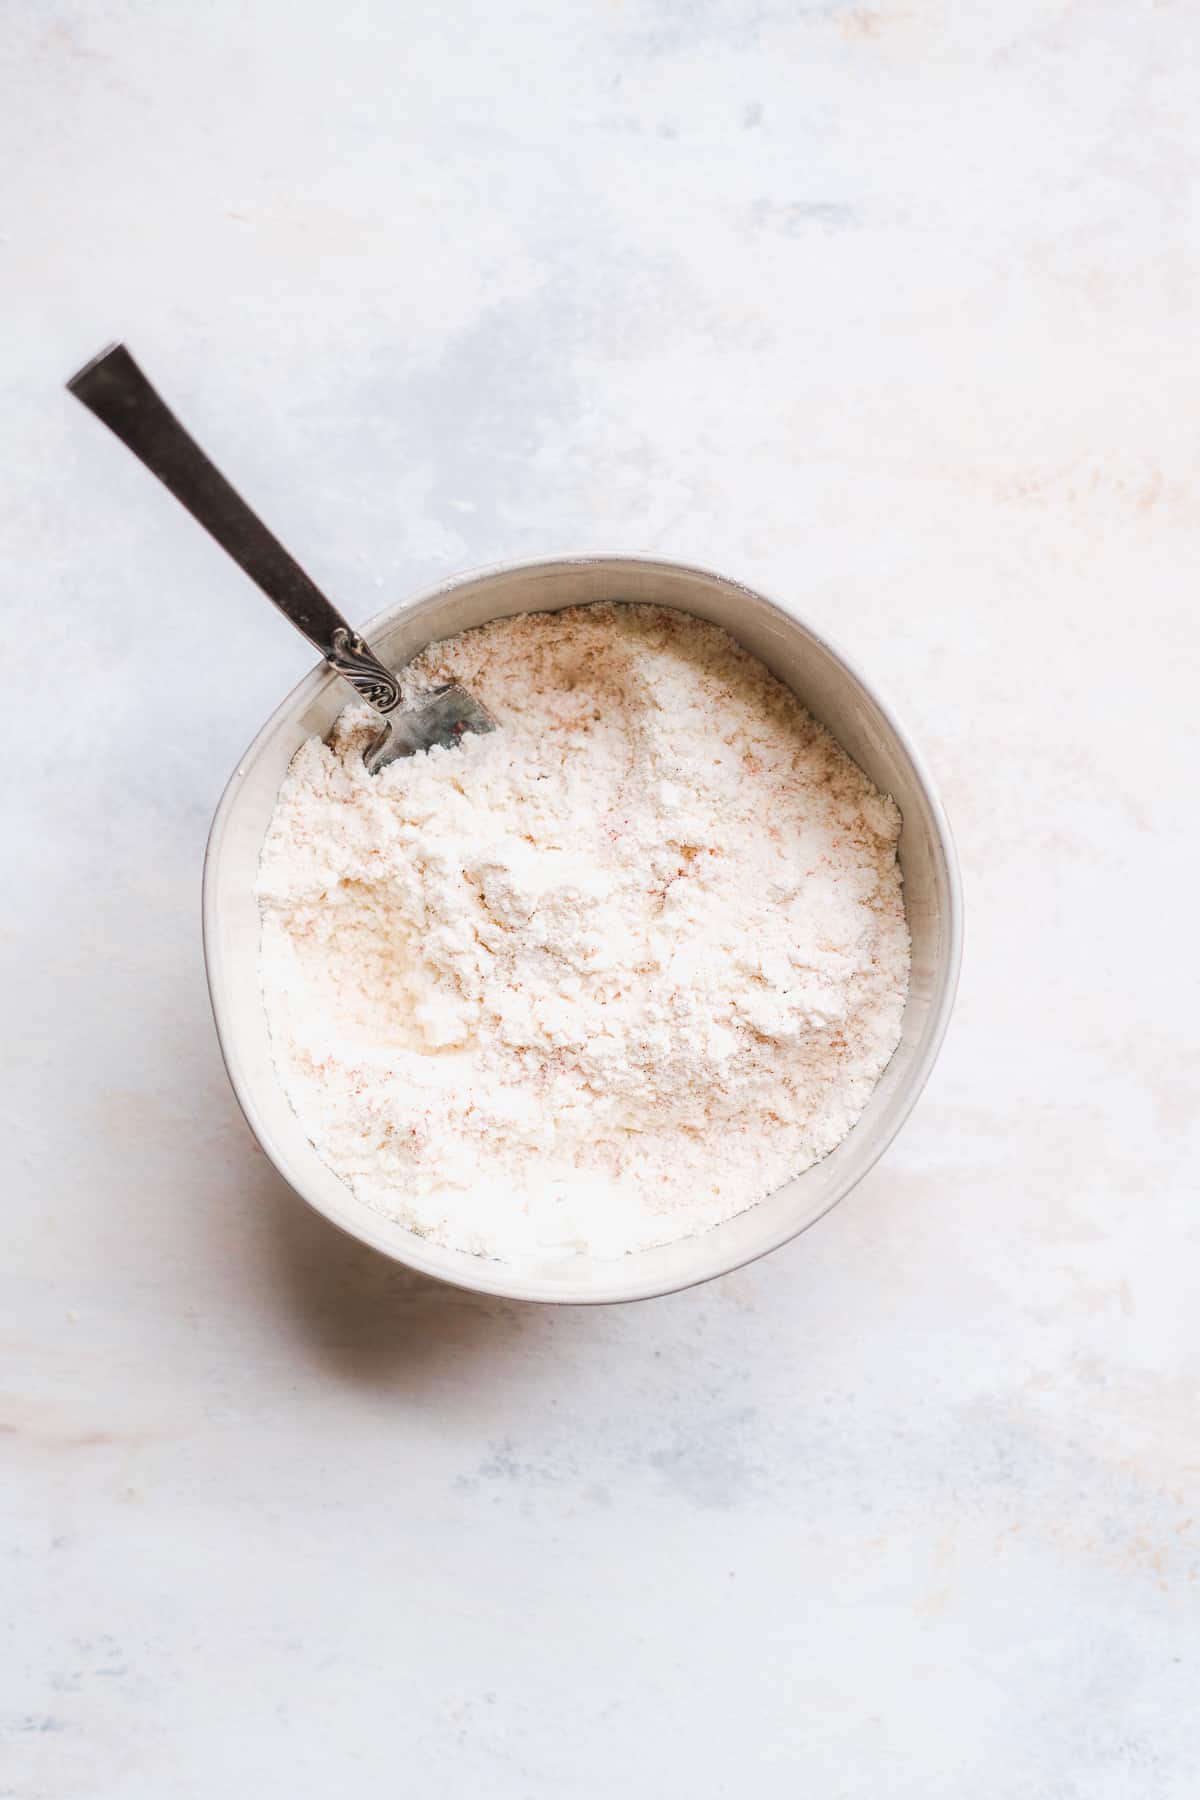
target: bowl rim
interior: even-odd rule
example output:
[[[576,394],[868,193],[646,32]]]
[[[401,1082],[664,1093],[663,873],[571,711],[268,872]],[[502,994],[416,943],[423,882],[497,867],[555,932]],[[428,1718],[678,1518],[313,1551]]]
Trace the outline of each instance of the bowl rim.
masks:
[[[359,630],[367,640],[396,624],[401,616],[479,581],[558,568],[618,564],[695,576],[747,594],[780,616],[788,626],[798,626],[840,665],[876,707],[907,760],[930,815],[946,875],[945,952],[939,987],[931,1007],[923,1051],[908,1069],[892,1121],[867,1162],[814,1213],[766,1234],[761,1241],[677,1282],[653,1276],[634,1281],[616,1279],[623,1259],[612,1259],[613,1281],[583,1295],[547,1292],[501,1261],[478,1256],[462,1279],[446,1272],[414,1233],[402,1253],[386,1233],[383,1215],[377,1233],[369,1220],[339,1216],[299,1183],[262,1117],[249,1081],[244,1080],[221,990],[222,955],[217,939],[217,866],[225,834],[237,803],[246,770],[287,716],[302,710],[339,677],[323,661],[307,672],[272,711],[237,762],[222,791],[207,835],[202,878],[202,934],[206,980],[220,1054],[236,1101],[255,1140],[282,1179],[306,1205],[349,1236],[433,1280],[468,1291],[548,1305],[617,1304],[680,1292],[749,1265],[802,1234],[835,1207],[871,1170],[894,1141],[927,1084],[943,1042],[956,999],[961,966],[963,934],[963,895],[957,852],[949,821],[927,764],[894,709],[839,644],[774,595],[707,565],[644,552],[594,551],[544,555],[473,566],[379,611]]]

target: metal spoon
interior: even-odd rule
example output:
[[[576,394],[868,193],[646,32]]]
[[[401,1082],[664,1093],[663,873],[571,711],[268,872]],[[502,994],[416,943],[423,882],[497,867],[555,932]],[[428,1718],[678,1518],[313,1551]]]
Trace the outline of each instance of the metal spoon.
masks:
[[[380,715],[384,730],[363,755],[371,774],[397,758],[438,745],[456,744],[465,732],[484,733],[496,728],[484,706],[458,684],[443,685],[418,704],[403,706],[399,682],[308,577],[209,460],[167,407],[124,346],[116,343],[95,356],[66,385],[144,463],[319,651],[332,668]]]

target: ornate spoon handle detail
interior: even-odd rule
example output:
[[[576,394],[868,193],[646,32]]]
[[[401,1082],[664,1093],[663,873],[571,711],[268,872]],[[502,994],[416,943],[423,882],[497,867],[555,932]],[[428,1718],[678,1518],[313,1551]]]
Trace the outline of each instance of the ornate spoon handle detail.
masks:
[[[333,669],[355,688],[361,698],[383,715],[400,707],[401,691],[398,680],[379,660],[361,637],[346,626],[338,626],[333,633],[333,645],[326,658]]]
[[[116,343],[91,360],[66,385],[137,456],[360,695],[381,714],[400,706],[401,694],[396,676],[388,670],[231,486],[170,411],[124,346]]]

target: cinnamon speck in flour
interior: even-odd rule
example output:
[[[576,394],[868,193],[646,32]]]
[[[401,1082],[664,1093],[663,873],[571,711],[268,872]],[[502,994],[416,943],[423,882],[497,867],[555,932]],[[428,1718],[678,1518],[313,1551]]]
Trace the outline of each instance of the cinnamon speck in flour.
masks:
[[[750,1206],[833,1149],[852,1127],[898,1043],[910,964],[897,854],[900,814],[796,700],[722,630],[668,609],[608,604],[504,619],[431,647],[406,671],[410,688],[454,678],[476,693],[500,723],[499,731],[395,762],[373,778],[360,760],[373,717],[361,706],[343,713],[328,744],[310,739],[291,762],[264,846],[259,877],[263,989],[275,1061],[294,1110],[322,1159],[371,1207],[444,1244],[505,1259],[577,1248],[608,1257],[700,1232]]]

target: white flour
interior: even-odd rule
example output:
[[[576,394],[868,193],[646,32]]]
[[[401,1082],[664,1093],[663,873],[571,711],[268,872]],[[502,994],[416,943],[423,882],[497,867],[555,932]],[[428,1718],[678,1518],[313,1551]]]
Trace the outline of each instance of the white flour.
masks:
[[[899,1039],[910,955],[896,852],[899,812],[767,672],[718,629],[665,609],[609,605],[504,620],[430,648],[408,672],[410,685],[456,678],[481,697],[502,729],[367,775],[359,754],[372,729],[363,707],[342,714],[331,746],[311,739],[292,761],[264,847],[260,876],[263,987],[276,1062],[292,1104],[320,1156],[368,1205],[443,1243],[502,1258],[576,1246],[609,1256],[699,1232],[751,1205],[834,1148],[852,1127]]]

